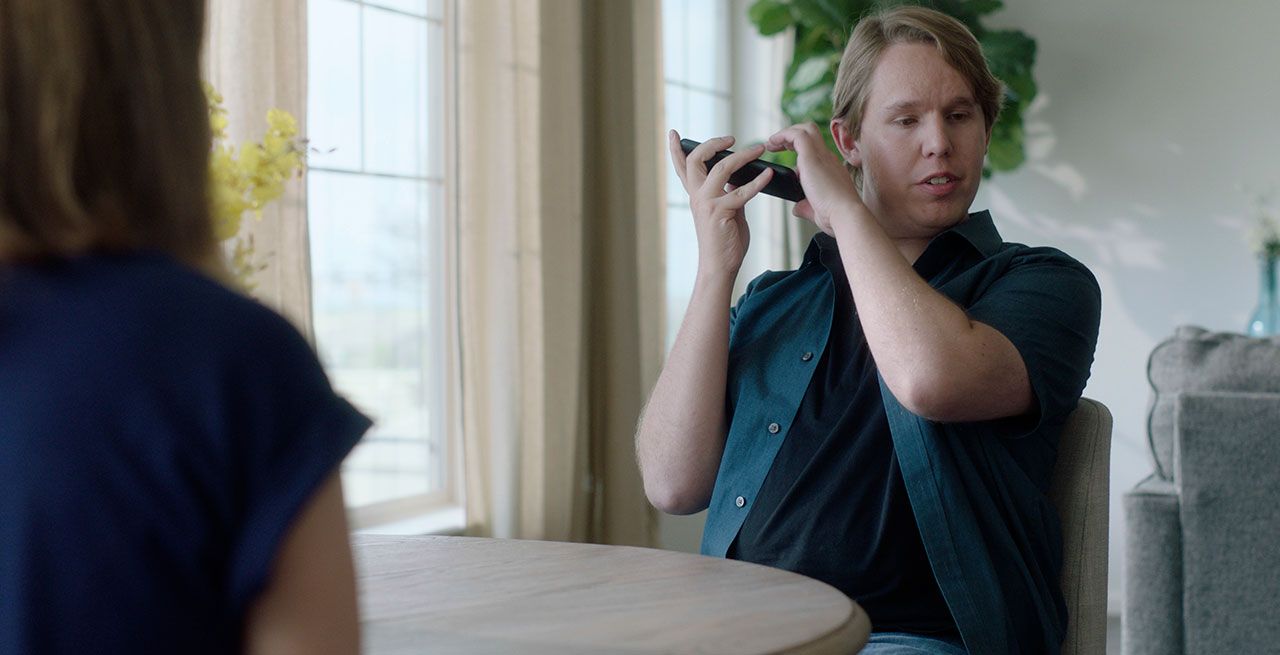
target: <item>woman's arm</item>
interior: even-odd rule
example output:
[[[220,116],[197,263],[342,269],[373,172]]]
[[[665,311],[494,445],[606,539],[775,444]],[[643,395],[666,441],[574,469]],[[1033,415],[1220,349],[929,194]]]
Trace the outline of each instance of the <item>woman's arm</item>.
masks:
[[[322,485],[302,511],[286,535],[277,554],[267,586],[249,610],[246,623],[245,652],[252,655],[301,654],[325,655],[359,653],[360,641],[355,576],[349,541],[340,476],[336,470]]]

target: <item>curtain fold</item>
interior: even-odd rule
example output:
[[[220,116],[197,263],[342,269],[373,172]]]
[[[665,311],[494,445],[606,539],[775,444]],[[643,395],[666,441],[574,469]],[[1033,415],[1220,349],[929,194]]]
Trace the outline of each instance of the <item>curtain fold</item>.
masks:
[[[474,535],[637,544],[652,544],[654,518],[641,489],[633,452],[634,425],[643,399],[656,376],[661,355],[660,152],[660,82],[657,71],[657,3],[608,3],[579,0],[469,0],[458,3],[459,252],[458,275],[462,353],[467,532]]]
[[[224,96],[229,121],[228,136],[237,145],[247,139],[260,140],[267,128],[266,115],[270,107],[290,111],[305,132],[307,80],[307,0],[209,0],[204,66],[206,79]],[[256,260],[267,267],[256,274],[254,296],[286,315],[310,340],[311,336],[311,291],[305,179],[287,183],[284,195],[265,208],[261,222],[248,218],[242,223],[241,238],[252,237],[256,251]]]

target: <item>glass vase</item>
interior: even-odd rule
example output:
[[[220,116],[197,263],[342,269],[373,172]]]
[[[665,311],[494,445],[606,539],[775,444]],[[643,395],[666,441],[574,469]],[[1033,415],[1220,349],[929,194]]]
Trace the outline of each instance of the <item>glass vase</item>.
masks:
[[[1259,256],[1260,271],[1258,304],[1248,324],[1246,332],[1249,336],[1262,337],[1274,335],[1280,332],[1280,307],[1277,296],[1277,256],[1265,253]]]

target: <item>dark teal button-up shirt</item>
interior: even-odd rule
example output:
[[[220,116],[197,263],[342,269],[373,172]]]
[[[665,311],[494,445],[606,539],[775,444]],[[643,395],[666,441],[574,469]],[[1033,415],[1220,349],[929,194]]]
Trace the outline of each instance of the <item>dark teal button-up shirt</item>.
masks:
[[[988,212],[981,212],[934,238],[915,264],[915,269],[930,285],[965,309],[970,318],[996,328],[1015,345],[1027,368],[1038,406],[1031,416],[974,423],[936,423],[914,415],[879,381],[895,450],[928,557],[944,597],[970,654],[1057,653],[1065,630],[1066,612],[1058,582],[1063,555],[1058,516],[1047,495],[1062,425],[1084,391],[1097,339],[1101,301],[1097,281],[1083,265],[1058,250],[1002,242]],[[815,260],[817,248],[812,244],[799,270],[765,273],[753,280],[732,311],[727,396],[730,426],[708,513],[702,553],[723,557],[742,525],[809,386],[817,354],[824,350],[832,322],[834,292],[831,274]]]

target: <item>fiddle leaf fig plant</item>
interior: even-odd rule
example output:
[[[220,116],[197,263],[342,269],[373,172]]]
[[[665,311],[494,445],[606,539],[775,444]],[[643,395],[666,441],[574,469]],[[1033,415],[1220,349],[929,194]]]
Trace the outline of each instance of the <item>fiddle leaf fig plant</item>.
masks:
[[[749,7],[749,18],[761,34],[767,37],[793,28],[794,54],[788,68],[780,106],[790,123],[813,122],[825,127],[832,116],[832,92],[840,59],[852,26],[863,16],[878,10],[905,4],[913,4],[932,8],[954,17],[966,25],[979,41],[992,73],[1005,84],[1005,101],[1000,117],[994,126],[984,174],[988,177],[994,171],[1012,171],[1025,162],[1023,115],[1038,91],[1033,73],[1036,55],[1036,41],[1022,31],[989,29],[982,25],[981,18],[1004,7],[1001,0],[758,0]],[[779,163],[794,166],[794,153],[784,152],[773,158]],[[825,128],[823,132],[830,149],[837,151],[829,133]]]

